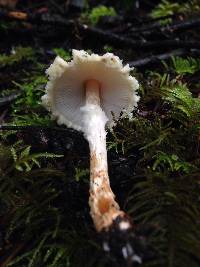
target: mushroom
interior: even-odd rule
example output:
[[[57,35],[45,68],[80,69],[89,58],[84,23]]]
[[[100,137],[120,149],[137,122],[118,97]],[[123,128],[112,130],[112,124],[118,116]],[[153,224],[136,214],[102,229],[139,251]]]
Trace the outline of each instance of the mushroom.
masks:
[[[118,204],[115,200],[115,196],[111,189],[108,174],[106,140],[106,126],[111,128],[118,119],[126,116],[132,118],[132,111],[137,105],[139,98],[136,92],[139,86],[137,81],[134,77],[130,76],[130,68],[128,64],[124,66],[119,58],[111,53],[107,53],[102,56],[95,54],[90,55],[85,51],[72,50],[73,58],[69,63],[65,61],[61,58],[57,56],[46,72],[49,78],[46,88],[46,93],[42,98],[42,102],[59,124],[63,124],[67,126],[83,132],[84,136],[88,140],[90,151],[90,194],[89,201],[90,211],[95,227],[98,232],[109,230],[116,218],[120,218],[120,229],[125,230],[131,227],[131,222],[127,219],[127,215],[120,208]]]

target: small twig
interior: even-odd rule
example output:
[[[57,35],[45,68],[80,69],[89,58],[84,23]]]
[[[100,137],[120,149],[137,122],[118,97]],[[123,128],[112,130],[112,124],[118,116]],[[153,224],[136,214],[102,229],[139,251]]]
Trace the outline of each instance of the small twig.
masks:
[[[153,33],[155,31],[159,31],[163,33],[166,32],[172,32],[180,30],[186,30],[195,27],[200,26],[200,19],[198,18],[196,19],[192,19],[187,21],[183,21],[165,26],[162,27],[160,23],[154,23],[147,26],[137,28],[133,28],[131,29],[131,33],[143,33],[145,32],[149,34],[149,35]]]
[[[188,51],[184,49],[180,49],[178,50],[174,50],[168,53],[161,54],[157,55],[152,55],[144,58],[129,62],[129,65],[132,67],[141,67],[146,65],[155,63],[159,61],[168,59],[173,56],[179,56],[184,54],[188,52]]]
[[[154,55],[148,56],[144,58],[129,62],[129,65],[132,67],[141,67],[150,64],[157,63],[159,61],[168,59],[172,57],[172,56],[176,56],[189,55],[187,54],[194,55],[200,55],[200,50],[194,49],[187,50],[185,49],[177,49],[179,50],[174,50],[168,53],[158,54],[160,55]]]
[[[39,130],[48,130],[65,131],[69,131],[67,132],[73,131],[74,133],[74,130],[66,128],[56,127],[46,126],[30,125],[25,126],[11,125],[0,125],[0,130],[8,131],[11,130],[21,131],[26,130],[32,130],[30,131]]]
[[[8,112],[8,109],[5,109],[0,116],[0,123],[3,123],[4,121],[4,119]]]
[[[0,98],[0,107],[1,107],[10,103],[22,94],[18,92],[16,92],[11,94],[7,96],[5,96]]]
[[[18,252],[23,249],[25,245],[25,243],[19,243],[21,244],[17,244],[13,251],[11,253],[4,261],[0,263],[2,265],[0,265],[1,267],[5,267],[8,266],[9,262],[11,262],[11,260],[18,254],[16,253],[20,253]]]
[[[185,30],[195,27],[200,26],[200,20],[199,18],[197,19],[193,19],[186,21],[181,22],[174,24],[163,27],[161,29],[162,32],[166,31],[171,32],[177,31],[180,30]]]
[[[56,1],[50,0],[49,1],[52,5],[53,7],[54,5],[55,9],[60,13],[58,14],[64,15],[65,14],[65,10],[63,9],[64,8],[59,5],[61,4],[57,4]]]

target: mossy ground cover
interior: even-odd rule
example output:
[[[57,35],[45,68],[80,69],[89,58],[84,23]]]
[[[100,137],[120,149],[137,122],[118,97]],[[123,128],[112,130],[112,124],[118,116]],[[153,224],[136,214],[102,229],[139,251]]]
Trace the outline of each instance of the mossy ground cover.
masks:
[[[167,1],[123,1],[113,3],[109,1],[102,1],[99,10],[97,1],[74,1],[67,5],[65,1],[43,1],[24,3],[20,0],[15,7],[3,6],[0,13],[0,34],[3,40],[0,45],[0,128],[0,260],[1,266],[28,267],[105,266],[131,266],[127,259],[123,259],[122,254],[115,255],[111,252],[104,252],[100,238],[95,231],[89,212],[88,200],[89,194],[89,152],[88,145],[81,133],[57,125],[41,105],[41,97],[44,93],[46,81],[45,70],[57,54],[69,61],[71,55],[71,48],[82,49],[98,53],[113,52],[125,61],[130,63],[142,58],[173,51],[172,47],[132,48],[98,38],[98,44],[94,37],[89,34],[80,32],[75,24],[85,24],[96,29],[102,29],[126,38],[150,41],[180,40],[184,42],[191,40],[197,44],[200,40],[197,26],[174,32],[165,28],[198,18],[200,7],[198,0],[182,5],[180,1],[175,2]],[[141,266],[195,267],[200,265],[200,210],[199,206],[200,180],[199,172],[200,162],[199,148],[200,128],[200,84],[199,80],[200,70],[200,62],[198,44],[194,47],[181,47],[183,55],[173,55],[164,61],[160,60],[152,61],[146,65],[139,66],[133,72],[140,84],[139,92],[141,99],[132,121],[121,120],[107,138],[109,172],[112,188],[121,207],[133,218],[138,236],[145,237],[144,243],[148,243],[148,251],[144,252],[144,262]],[[18,18],[2,18],[12,8],[26,14],[32,14],[32,20],[22,20]],[[74,21],[73,31],[66,28],[60,18]],[[134,31],[138,26],[139,32]]]

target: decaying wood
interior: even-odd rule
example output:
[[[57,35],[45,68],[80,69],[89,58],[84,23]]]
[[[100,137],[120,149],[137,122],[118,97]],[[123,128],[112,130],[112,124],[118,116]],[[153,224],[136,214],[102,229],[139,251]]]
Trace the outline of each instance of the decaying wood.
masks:
[[[43,14],[31,15],[25,13],[23,16],[20,11],[20,21],[22,19],[31,23],[37,23],[35,24],[45,23],[61,25],[65,26],[69,29],[74,29],[74,28],[78,29],[81,34],[89,35],[96,39],[100,38],[100,40],[116,46],[120,46],[127,47],[134,49],[139,48],[146,49],[163,48],[161,49],[178,48],[196,48],[200,49],[200,41],[191,41],[175,39],[169,40],[153,41],[139,40],[135,40],[104,30],[94,27],[89,26],[85,24],[82,24],[77,21],[73,20],[67,20],[58,15]],[[6,13],[4,12],[0,12],[0,18],[11,19],[19,19],[10,12]],[[195,23],[199,23],[198,21]]]

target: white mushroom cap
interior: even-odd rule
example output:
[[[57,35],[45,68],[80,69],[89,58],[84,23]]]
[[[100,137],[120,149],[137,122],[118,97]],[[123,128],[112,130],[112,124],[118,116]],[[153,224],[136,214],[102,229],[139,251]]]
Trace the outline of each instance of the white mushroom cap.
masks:
[[[78,130],[82,130],[83,126],[83,120],[80,108],[85,105],[85,92],[84,85],[85,81],[92,79],[96,80],[100,83],[101,89],[100,88],[101,107],[108,118],[107,126],[113,126],[113,119],[112,112],[113,112],[115,120],[119,119],[120,115],[124,116],[127,115],[131,118],[131,112],[137,105],[139,98],[136,92],[139,86],[138,82],[134,77],[130,76],[130,71],[131,69],[128,64],[124,66],[119,58],[111,53],[107,53],[102,56],[95,54],[90,55],[84,51],[73,50],[73,59],[69,62],[64,61],[61,57],[56,57],[53,63],[47,70],[46,72],[49,77],[49,80],[46,86],[46,93],[42,98],[42,102],[47,109],[52,112],[53,118],[56,118],[59,124],[64,124]]]

